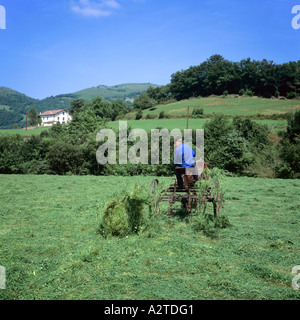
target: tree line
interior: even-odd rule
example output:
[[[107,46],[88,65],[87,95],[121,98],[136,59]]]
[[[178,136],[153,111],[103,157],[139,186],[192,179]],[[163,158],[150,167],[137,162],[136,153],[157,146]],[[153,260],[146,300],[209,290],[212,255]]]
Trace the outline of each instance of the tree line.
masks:
[[[122,113],[126,113],[128,106],[121,101],[111,103],[96,97],[92,102],[87,102],[82,99],[75,100],[70,104],[73,115],[73,121],[67,125],[56,124],[47,131],[43,131],[40,135],[27,137],[23,137],[19,135],[12,135],[0,136],[0,174],[49,174],[66,175],[70,174],[77,175],[118,175],[129,176],[138,175],[171,176],[175,174],[173,164],[147,165],[138,164],[116,165],[111,164],[101,165],[96,161],[96,153],[101,143],[96,141],[96,135],[99,130],[107,127],[106,117],[117,119]],[[230,119],[223,115],[218,115],[207,122],[204,127],[205,137],[205,158],[211,168],[216,167],[224,170],[229,174],[241,176],[280,178],[300,178],[300,109],[293,114],[289,114],[287,129],[280,133],[280,139],[275,143],[269,139],[270,133],[268,127],[247,119],[238,118]],[[148,136],[149,156],[151,152],[151,135]],[[118,131],[116,131],[117,143],[117,151],[119,148]],[[135,142],[128,142],[128,151]],[[171,155],[173,152],[173,144],[171,140]],[[196,136],[194,131],[194,146]],[[128,133],[132,130],[129,126]]]
[[[272,61],[268,61],[264,58],[262,61],[252,60],[249,58],[243,59],[239,62],[234,62],[227,60],[217,53],[199,65],[191,67],[185,70],[178,71],[172,74],[170,83],[164,86],[148,89],[142,100],[142,104],[138,103],[137,106],[143,108],[150,107],[157,103],[163,103],[173,99],[178,100],[188,99],[192,97],[207,97],[211,95],[219,95],[236,94],[254,96],[252,95],[268,98],[281,96],[290,99],[300,96],[300,60],[280,64],[276,64]],[[145,96],[148,95],[148,101]]]

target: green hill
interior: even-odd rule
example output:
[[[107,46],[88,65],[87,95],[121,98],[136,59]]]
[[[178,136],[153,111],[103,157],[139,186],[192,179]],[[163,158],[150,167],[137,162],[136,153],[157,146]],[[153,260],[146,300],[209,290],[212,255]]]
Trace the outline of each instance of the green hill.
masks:
[[[104,100],[113,101],[117,99],[121,99],[125,101],[131,101],[136,97],[145,91],[151,86],[155,87],[157,85],[148,83],[146,84],[124,84],[113,86],[105,86],[103,85],[96,87],[85,89],[74,93],[64,94],[53,96],[40,100],[31,98],[21,93],[6,87],[0,87],[0,129],[11,129],[15,123],[20,127],[25,127],[25,118],[26,112],[32,108],[35,108],[39,112],[43,112],[50,109],[61,109],[63,108],[68,109],[72,100],[80,98],[90,101],[94,98],[99,96],[103,98]]]
[[[36,100],[14,90],[4,87],[0,87],[0,128],[12,128],[13,124],[15,123],[19,125],[24,121],[24,116],[29,106],[33,104]]]
[[[108,101],[113,101],[117,99],[128,100],[134,99],[136,97],[147,90],[150,86],[155,87],[158,86],[153,84],[147,83],[143,84],[134,84],[124,84],[113,86],[108,86],[102,85],[79,91],[73,94],[88,101],[92,100],[94,98],[99,96]]]
[[[187,107],[190,106],[190,119],[192,116],[192,112],[194,108],[203,108],[205,118],[214,114],[224,114],[231,117],[238,116],[242,116],[253,117],[257,115],[263,115],[263,118],[272,119],[274,114],[280,117],[284,118],[284,114],[295,111],[300,108],[300,101],[295,99],[288,99],[283,100],[279,99],[269,99],[257,97],[240,97],[236,98],[230,97],[223,98],[222,96],[213,96],[215,97],[199,98],[195,98],[173,102],[156,106],[155,109],[149,109],[143,110],[143,117],[146,118],[148,114],[153,117],[157,117],[163,111],[165,115],[171,118],[186,118],[187,114]],[[126,115],[126,119],[132,120],[135,119],[135,115],[136,111],[132,111]]]

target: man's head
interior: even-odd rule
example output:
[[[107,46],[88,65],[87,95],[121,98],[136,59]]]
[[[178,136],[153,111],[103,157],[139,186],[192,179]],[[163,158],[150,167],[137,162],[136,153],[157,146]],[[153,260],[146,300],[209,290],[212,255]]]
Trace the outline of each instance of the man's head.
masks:
[[[174,139],[174,147],[177,148],[181,143],[182,145],[182,137],[180,136],[175,136]]]

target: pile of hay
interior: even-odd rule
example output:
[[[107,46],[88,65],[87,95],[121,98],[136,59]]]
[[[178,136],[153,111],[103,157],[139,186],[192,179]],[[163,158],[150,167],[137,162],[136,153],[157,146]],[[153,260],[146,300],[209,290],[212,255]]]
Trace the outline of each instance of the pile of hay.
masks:
[[[108,201],[105,205],[102,211],[100,225],[100,232],[104,237],[110,236],[123,237],[127,235],[139,232],[145,221],[149,212],[148,205],[148,197],[140,186],[136,185],[133,191],[129,194],[124,194],[120,196],[116,196]]]

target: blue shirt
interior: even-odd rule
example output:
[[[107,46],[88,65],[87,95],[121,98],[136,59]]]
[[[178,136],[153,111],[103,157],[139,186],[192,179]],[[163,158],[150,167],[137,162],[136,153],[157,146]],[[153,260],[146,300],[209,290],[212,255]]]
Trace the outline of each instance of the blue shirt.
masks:
[[[183,143],[175,149],[174,155],[174,159],[173,163],[177,165],[181,166],[185,168],[193,167],[195,164],[194,158],[196,155],[193,149],[189,146]]]

